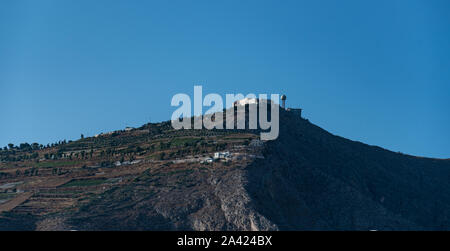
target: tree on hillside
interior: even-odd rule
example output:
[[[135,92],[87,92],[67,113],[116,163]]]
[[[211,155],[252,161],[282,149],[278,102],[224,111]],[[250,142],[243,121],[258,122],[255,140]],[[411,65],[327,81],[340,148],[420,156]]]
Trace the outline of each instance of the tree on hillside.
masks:
[[[161,152],[158,156],[159,161],[160,160],[164,160],[166,153],[165,152]]]
[[[30,144],[26,143],[21,143],[19,147],[20,149],[24,151],[27,150],[31,150],[31,148]]]

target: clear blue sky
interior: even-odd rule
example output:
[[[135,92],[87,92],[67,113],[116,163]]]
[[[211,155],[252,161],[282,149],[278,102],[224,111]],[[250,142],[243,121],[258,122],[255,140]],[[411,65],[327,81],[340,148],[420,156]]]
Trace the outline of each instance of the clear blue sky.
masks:
[[[260,1],[132,1],[2,0],[0,6],[0,144],[28,142],[48,143],[64,139],[78,139],[81,133],[88,135],[156,121],[168,120],[175,109],[169,105],[173,95],[180,92],[192,93],[194,84],[203,84],[204,92],[229,93],[287,93],[289,106],[300,106],[305,109],[304,115],[312,122],[335,134],[392,150],[422,156],[450,158],[450,1],[417,1],[413,0],[395,1]]]

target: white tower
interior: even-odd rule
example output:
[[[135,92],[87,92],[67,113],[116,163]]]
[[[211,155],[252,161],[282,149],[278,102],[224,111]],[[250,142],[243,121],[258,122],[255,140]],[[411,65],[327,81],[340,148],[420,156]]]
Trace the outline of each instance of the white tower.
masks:
[[[281,97],[282,103],[282,108],[285,109],[286,109],[285,103],[286,99],[286,95],[283,94]]]

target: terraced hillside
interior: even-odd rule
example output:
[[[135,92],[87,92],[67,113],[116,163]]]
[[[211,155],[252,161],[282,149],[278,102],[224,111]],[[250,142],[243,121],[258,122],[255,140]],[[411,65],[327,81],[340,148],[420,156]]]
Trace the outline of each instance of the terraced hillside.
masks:
[[[0,165],[0,223],[0,229],[15,229],[15,223],[18,229],[24,228],[17,222],[25,215],[38,223],[26,225],[25,229],[48,229],[57,228],[68,229],[67,225],[57,226],[50,222],[60,222],[61,217],[75,213],[79,214],[94,201],[98,201],[99,197],[122,188],[137,187],[139,183],[152,181],[156,187],[160,185],[162,190],[177,186],[195,186],[194,182],[186,178],[184,174],[205,173],[212,169],[229,168],[237,163],[245,163],[257,157],[259,148],[251,145],[258,141],[257,135],[245,131],[173,130],[168,122],[154,124],[148,124],[140,128],[128,131],[118,131],[72,142],[65,142],[57,146],[22,150],[20,148],[2,151],[3,160]],[[231,153],[228,158],[213,160],[214,152],[226,151]],[[151,179],[154,172],[157,177],[169,177],[172,184],[159,184],[157,179]]]

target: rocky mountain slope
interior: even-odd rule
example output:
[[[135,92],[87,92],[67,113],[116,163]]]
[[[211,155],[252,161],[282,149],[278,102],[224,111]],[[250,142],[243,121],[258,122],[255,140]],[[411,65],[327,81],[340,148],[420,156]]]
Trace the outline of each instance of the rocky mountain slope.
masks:
[[[147,125],[131,132],[122,132],[93,139],[87,139],[65,145],[65,152],[77,152],[79,147],[92,150],[92,158],[84,158],[62,168],[61,174],[46,174],[45,168],[56,160],[47,160],[37,167],[39,171],[36,176],[23,178],[7,174],[0,184],[23,181],[18,187],[31,194],[30,198],[3,212],[0,218],[0,229],[61,230],[280,230],[450,230],[450,161],[409,156],[335,136],[290,112],[281,111],[280,137],[274,141],[259,143],[257,132],[245,131],[196,130],[172,131],[167,123]],[[5,163],[0,170],[5,173],[12,168],[16,172],[30,163],[17,161]],[[209,163],[208,159],[217,151],[229,151],[233,157]],[[106,157],[100,153],[115,144],[114,153]],[[135,164],[111,165],[107,163],[125,163],[124,157],[134,159]],[[137,148],[141,150],[124,155],[121,150]],[[39,185],[38,180],[53,181],[54,185]],[[38,150],[39,155],[44,154],[47,150]]]

